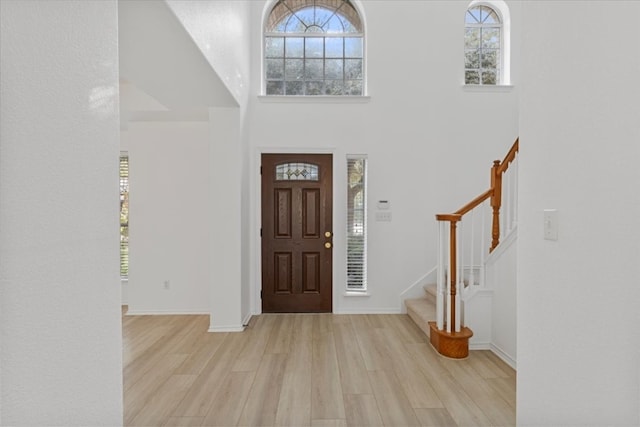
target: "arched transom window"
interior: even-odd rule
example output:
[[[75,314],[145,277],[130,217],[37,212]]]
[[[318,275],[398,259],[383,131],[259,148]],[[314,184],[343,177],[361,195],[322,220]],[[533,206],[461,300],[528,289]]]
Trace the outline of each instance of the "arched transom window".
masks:
[[[485,5],[477,5],[469,8],[466,13],[465,18],[465,84],[494,85],[501,83],[502,43],[502,24],[499,14],[492,8]]]
[[[357,10],[349,0],[278,0],[267,17],[264,34],[264,48],[265,91],[267,95],[363,95],[363,49],[363,25]]]

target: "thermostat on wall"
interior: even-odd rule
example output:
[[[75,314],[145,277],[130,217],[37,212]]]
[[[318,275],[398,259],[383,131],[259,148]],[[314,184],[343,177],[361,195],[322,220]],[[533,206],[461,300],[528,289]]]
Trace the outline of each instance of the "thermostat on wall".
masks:
[[[377,204],[378,209],[381,210],[386,210],[390,209],[390,202],[387,200],[379,200]]]

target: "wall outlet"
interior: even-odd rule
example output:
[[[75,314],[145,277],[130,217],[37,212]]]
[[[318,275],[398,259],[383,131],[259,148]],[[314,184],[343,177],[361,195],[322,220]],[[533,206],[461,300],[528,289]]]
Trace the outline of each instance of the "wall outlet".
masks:
[[[169,290],[170,288],[170,282],[169,280],[165,280],[163,283],[163,289],[165,290]]]

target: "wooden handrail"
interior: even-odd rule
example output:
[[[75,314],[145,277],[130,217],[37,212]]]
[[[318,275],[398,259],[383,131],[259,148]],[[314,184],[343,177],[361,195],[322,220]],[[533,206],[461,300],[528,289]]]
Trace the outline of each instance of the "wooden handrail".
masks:
[[[455,212],[455,214],[462,216],[472,210],[493,195],[493,189],[489,189]]]
[[[461,220],[463,216],[457,213],[452,213],[454,214],[437,214],[436,216],[436,220],[439,221],[443,221],[456,222]]]
[[[508,168],[510,164],[515,158],[515,157],[519,150],[519,138],[516,138],[515,142],[514,143],[509,151],[503,160],[500,164],[500,166],[498,170],[499,173],[503,174]]]
[[[519,151],[519,138],[516,138],[514,143],[502,161],[498,160],[494,160],[491,172],[491,184],[490,188],[462,207],[452,214],[436,214],[437,221],[448,221],[452,223],[460,221],[463,216],[491,197],[491,205],[493,210],[492,231],[492,243],[490,249],[491,252],[499,245],[500,229],[499,215],[502,202],[502,176],[507,170]]]

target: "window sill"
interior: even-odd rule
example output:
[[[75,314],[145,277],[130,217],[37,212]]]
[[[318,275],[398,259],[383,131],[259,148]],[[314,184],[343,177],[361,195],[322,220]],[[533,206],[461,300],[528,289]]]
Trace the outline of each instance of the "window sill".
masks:
[[[339,104],[362,103],[366,103],[370,102],[371,96],[324,96],[320,95],[316,96],[306,96],[284,95],[258,95],[258,99],[262,102],[269,103],[335,103]]]
[[[485,85],[467,84],[463,84],[462,89],[466,92],[511,92],[515,86],[512,85]]]
[[[343,296],[348,297],[369,297],[372,295],[367,291],[346,291],[343,295]]]

